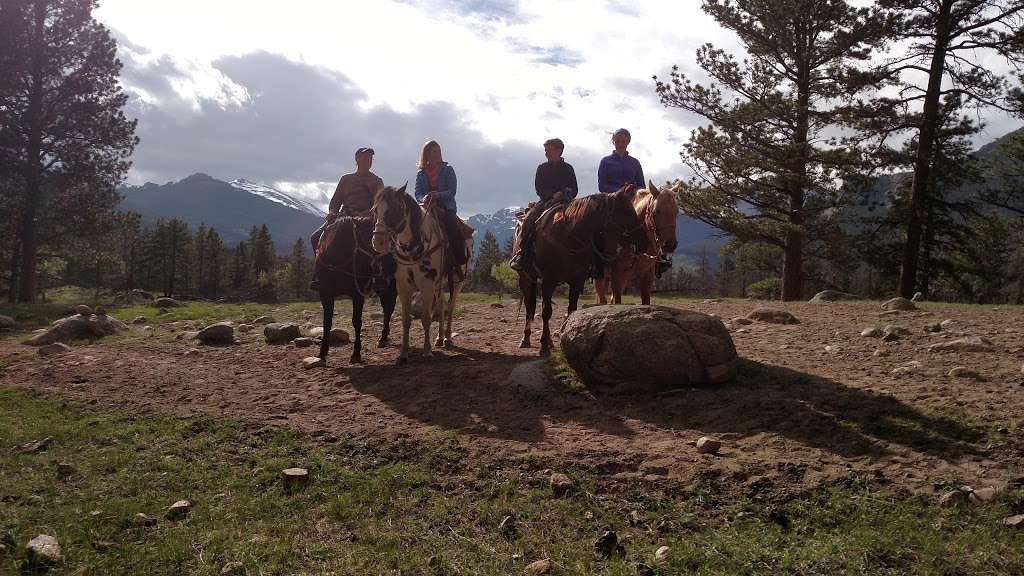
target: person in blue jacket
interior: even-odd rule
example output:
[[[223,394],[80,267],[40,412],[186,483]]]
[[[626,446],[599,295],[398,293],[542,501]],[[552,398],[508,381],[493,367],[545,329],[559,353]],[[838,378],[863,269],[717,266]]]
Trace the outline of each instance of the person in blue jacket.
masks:
[[[443,207],[442,221],[456,266],[465,265],[468,257],[465,240],[457,214],[457,207],[455,198],[457,187],[457,178],[454,170],[448,163],[443,161],[441,147],[436,140],[428,140],[422,148],[414,190],[417,201],[426,206],[436,204]]]
[[[601,193],[612,193],[617,191],[626,184],[633,183],[638,191],[647,187],[640,162],[628,153],[627,148],[631,140],[631,136],[628,130],[621,128],[613,133],[612,140],[615,149],[613,153],[603,158],[600,162],[598,172],[598,188]]]

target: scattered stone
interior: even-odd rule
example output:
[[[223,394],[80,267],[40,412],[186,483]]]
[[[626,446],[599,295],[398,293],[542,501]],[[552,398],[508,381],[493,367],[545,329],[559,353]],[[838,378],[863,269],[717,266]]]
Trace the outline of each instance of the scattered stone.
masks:
[[[245,568],[243,562],[233,561],[225,564],[220,572],[222,576],[236,576],[245,574]]]
[[[603,558],[608,558],[622,551],[622,547],[619,543],[617,533],[611,530],[606,530],[594,543],[594,548]]]
[[[316,318],[322,314],[318,311],[314,310],[303,310],[302,313],[303,317],[307,319],[311,319]]]
[[[909,300],[901,297],[897,297],[887,301],[882,304],[882,309],[886,311],[903,311],[918,310],[917,306]]]
[[[758,308],[749,313],[747,318],[752,320],[770,323],[791,325],[792,324],[799,324],[799,320],[788,311],[766,308]]]
[[[738,325],[748,325],[753,324],[753,320],[745,317],[738,317],[731,320],[732,323]]]
[[[178,301],[172,298],[168,297],[161,297],[163,298],[158,298],[153,301],[153,306],[164,309],[171,308],[180,307],[181,305]]]
[[[70,479],[79,476],[78,471],[71,465],[67,463],[58,463],[56,466],[56,474],[58,479],[62,481]]]
[[[155,527],[157,524],[157,519],[149,516],[144,513],[139,512],[135,515],[134,519],[134,523],[138,526],[150,528],[151,527]]]
[[[195,356],[200,354],[199,350],[195,348],[191,348],[189,349],[182,354],[185,356]]]
[[[940,322],[939,325],[942,329],[945,329],[951,327],[954,323],[955,322],[951,319],[947,319]]]
[[[967,502],[967,494],[961,490],[952,490],[941,495],[938,501],[940,506],[948,508],[961,506]]]
[[[41,346],[54,343],[85,339],[96,339],[128,330],[128,326],[119,320],[106,316],[91,316],[73,315],[56,321],[47,329],[25,341],[24,344],[32,346]]]
[[[1004,518],[1002,522],[1005,526],[1017,528],[1024,526],[1024,514],[1018,514]]]
[[[898,341],[900,337],[898,333],[892,332],[890,333],[886,333],[882,335],[882,340],[886,342],[891,342]]]
[[[228,344],[234,342],[234,330],[233,326],[225,322],[219,322],[211,325],[199,331],[197,335],[198,339],[205,344],[209,344],[213,345],[220,344]]]
[[[656,551],[654,557],[656,563],[660,564],[664,564],[668,560],[670,549],[668,546],[660,546]]]
[[[507,537],[514,537],[517,532],[517,528],[515,518],[513,515],[508,515],[503,518],[498,527],[501,534]]]
[[[504,304],[503,304],[499,302],[495,302],[497,303],[491,303],[490,306],[492,308],[504,308]]]
[[[167,510],[166,517],[171,520],[178,520],[185,517],[190,511],[192,507],[192,503],[187,500],[180,500],[171,505]]]
[[[60,342],[55,342],[51,344],[44,345],[38,348],[37,352],[39,356],[48,357],[68,353],[72,351],[72,347]]]
[[[300,336],[300,330],[298,325],[290,323],[268,323],[264,329],[264,335],[267,343],[274,344],[287,343]]]
[[[849,294],[844,292],[832,290],[825,290],[818,293],[810,299],[809,303],[819,303],[836,301],[857,299],[855,295]]]
[[[872,355],[875,357],[880,357],[885,356],[889,353],[888,352],[882,349],[878,349],[874,350]]]
[[[918,302],[922,300],[923,300],[923,293],[919,291],[915,293],[911,299],[912,302]]]
[[[715,298],[711,298],[713,299],[707,299],[703,300],[702,304],[713,304],[720,303],[722,299]]]
[[[152,331],[154,330],[153,326],[147,325],[142,328],[143,331],[148,331],[146,332]]]
[[[697,452],[704,454],[717,454],[722,444],[718,441],[708,437],[700,437],[696,443]]]
[[[261,324],[270,324],[275,322],[274,318],[268,315],[264,315],[256,318],[253,323],[258,325]]]
[[[904,365],[895,368],[890,372],[894,376],[900,377],[918,372],[922,366],[920,362],[916,361],[911,361]]]
[[[865,328],[860,335],[863,337],[867,337],[878,338],[883,336],[883,330],[878,327],[873,327],[869,328]]]
[[[552,566],[552,561],[546,558],[541,560],[538,560],[526,566],[523,573],[527,576],[539,576],[548,573]]]
[[[333,328],[330,333],[330,340],[332,344],[346,344],[350,343],[350,336],[349,332],[340,328]]]
[[[61,551],[58,541],[54,537],[47,535],[38,535],[27,543],[26,547],[26,551],[30,561],[34,564],[41,565],[50,565],[58,563],[61,559]]]
[[[734,377],[738,358],[731,336],[721,320],[702,313],[661,306],[600,306],[573,313],[564,323],[560,340],[562,350],[568,363],[587,384],[620,393],[650,393],[689,385],[726,383]],[[636,342],[645,342],[644,346],[637,346]]]
[[[282,470],[281,474],[285,491],[291,493],[302,489],[308,484],[309,478],[308,469],[295,467]]]
[[[984,488],[980,488],[975,490],[971,490],[968,497],[970,502],[974,504],[985,504],[994,501],[998,494],[998,490],[993,487],[988,487]]]
[[[893,333],[891,334],[896,334],[899,336],[907,336],[913,334],[910,330],[902,326],[896,325],[887,325],[882,329],[883,335]]]
[[[929,351],[940,352],[948,351],[967,352],[993,352],[995,349],[991,341],[979,336],[971,336],[951,341],[934,344],[928,347]]]
[[[938,333],[942,331],[942,327],[941,323],[932,323],[924,326],[924,331],[927,333]]]
[[[148,320],[145,316],[139,316],[135,317],[132,321],[132,325],[142,325],[147,324]]]
[[[16,322],[14,318],[9,316],[4,315],[0,315],[0,331],[7,331],[12,330],[16,327]]]
[[[87,317],[92,315],[93,313],[92,309],[89,306],[82,304],[75,306],[74,310],[76,314]]]
[[[307,337],[296,338],[293,342],[294,346],[299,348],[313,346],[314,342],[313,338]]]
[[[243,333],[248,333],[252,331],[255,327],[251,324],[243,324],[245,323],[238,325],[237,330],[238,332]]]
[[[307,357],[302,360],[303,365],[305,369],[309,369],[321,367],[326,366],[326,362],[322,358],[318,357]]]
[[[560,473],[554,473],[550,479],[550,485],[553,491],[556,496],[563,496],[573,489],[574,485],[571,479],[567,475]]]
[[[985,381],[986,379],[983,375],[976,371],[961,366],[957,366],[950,370],[947,375],[952,378],[971,379],[978,381]]]
[[[49,447],[53,440],[53,437],[46,437],[42,439],[29,442],[18,447],[17,452],[22,453],[38,453],[44,451]]]

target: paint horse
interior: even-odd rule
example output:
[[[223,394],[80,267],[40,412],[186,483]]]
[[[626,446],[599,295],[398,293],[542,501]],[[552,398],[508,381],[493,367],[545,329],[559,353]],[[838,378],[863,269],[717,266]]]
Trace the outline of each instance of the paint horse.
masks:
[[[457,295],[461,292],[468,267],[464,266],[460,275],[452,268],[447,239],[440,219],[430,210],[424,210],[406,191],[406,184],[400,188],[386,187],[377,192],[374,205],[375,222],[372,245],[375,251],[382,254],[393,253],[398,265],[396,276],[398,296],[402,306],[403,334],[400,362],[407,362],[409,354],[409,335],[413,312],[413,294],[418,291],[420,307],[419,313],[424,333],[423,355],[428,358],[432,356],[431,325],[437,311],[438,334],[435,346],[453,347],[452,324]],[[472,236],[472,230],[467,235],[467,250],[471,250]],[[447,303],[445,296],[446,288],[448,294]]]
[[[566,282],[569,286],[569,314],[574,312],[596,256],[607,263],[617,259],[623,250],[630,251],[634,244],[639,252],[646,249],[641,223],[633,206],[635,188],[630,184],[613,193],[592,195],[575,199],[571,203],[550,208],[537,220],[535,232],[535,270],[525,270],[519,274],[520,289],[526,308],[526,323],[520,348],[530,348],[531,325],[535,315],[539,279],[543,305],[542,315],[543,325],[540,352],[541,357],[550,354],[553,344],[549,324],[552,313],[552,297],[557,286]]]
[[[650,305],[651,295],[659,261],[664,255],[673,253],[678,245],[676,234],[676,223],[679,210],[677,196],[682,183],[661,191],[650,181],[648,189],[639,191],[634,202],[634,208],[644,227],[647,239],[647,250],[640,254],[624,252],[614,261],[605,267],[603,278],[595,279],[595,290],[599,304],[607,304],[607,287],[611,288],[613,304],[621,304],[623,291],[631,278],[636,281],[640,291],[642,305]]]
[[[368,218],[356,218],[345,216],[337,219],[326,228],[320,239],[314,262],[320,282],[318,290],[323,310],[323,335],[321,341],[319,356],[325,363],[329,351],[335,301],[338,296],[349,296],[352,300],[352,324],[354,331],[354,348],[350,359],[351,363],[361,363],[362,342],[361,337],[363,307],[366,299],[373,291],[379,295],[383,307],[384,323],[378,346],[383,347],[388,344],[390,323],[395,307],[397,296],[393,262],[388,262],[388,257],[380,258],[370,249],[373,222]]]

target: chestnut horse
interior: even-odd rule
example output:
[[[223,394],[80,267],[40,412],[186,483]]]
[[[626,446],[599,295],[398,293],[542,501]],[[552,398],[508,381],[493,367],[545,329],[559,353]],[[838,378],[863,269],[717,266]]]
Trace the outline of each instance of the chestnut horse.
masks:
[[[552,298],[556,287],[562,283],[569,284],[569,315],[577,309],[579,298],[596,256],[608,263],[618,258],[624,245],[635,244],[638,251],[646,250],[642,226],[632,203],[635,196],[635,187],[627,185],[614,193],[592,195],[575,199],[571,203],[548,209],[536,222],[534,270],[519,272],[519,285],[527,313],[524,336],[519,347],[530,348],[531,325],[535,315],[539,274],[543,305],[542,316],[543,322],[540,355],[549,355],[553,344],[549,324],[552,313]]]
[[[640,292],[642,304],[649,305],[651,301],[651,294],[656,274],[656,268],[661,257],[667,254],[672,254],[678,245],[676,234],[676,223],[679,210],[677,196],[681,183],[661,191],[650,181],[647,190],[639,191],[634,202],[634,207],[645,228],[647,239],[647,249],[643,254],[623,253],[616,260],[605,267],[603,278],[595,279],[595,291],[599,304],[607,304],[607,287],[611,286],[612,304],[621,304],[623,291],[631,278],[637,282]]]

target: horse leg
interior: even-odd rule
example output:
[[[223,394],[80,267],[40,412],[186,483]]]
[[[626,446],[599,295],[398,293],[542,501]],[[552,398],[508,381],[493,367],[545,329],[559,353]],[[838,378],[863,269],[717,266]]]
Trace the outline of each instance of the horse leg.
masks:
[[[383,348],[389,345],[390,325],[395,309],[397,297],[397,288],[391,285],[388,290],[380,295],[383,311],[383,326],[380,338],[377,344],[378,348]]]
[[[410,346],[410,332],[412,320],[412,300],[411,289],[403,285],[403,289],[399,289],[399,296],[401,300],[403,333],[402,334],[402,344],[399,359],[399,363],[404,363],[408,361]]]
[[[612,304],[622,304],[622,298],[628,279],[625,273],[620,273],[622,274],[613,275],[611,280],[612,286]]]
[[[570,284],[569,289],[569,295],[568,314],[570,315],[578,309],[578,302],[583,290],[583,283],[579,284]]]
[[[420,293],[421,301],[421,323],[423,328],[424,336],[423,357],[430,358],[433,356],[431,342],[431,327],[433,320],[433,308],[435,297],[433,293],[433,286],[425,284],[422,288]]]
[[[325,288],[320,287],[320,295],[323,312],[323,324],[324,332],[322,336],[319,356],[326,364],[326,360],[330,346],[330,332],[333,321],[333,317],[335,302],[335,297],[333,293],[329,294]]]
[[[352,299],[353,304],[352,317],[352,323],[355,337],[354,344],[354,348],[350,360],[351,363],[355,364],[362,363],[361,352],[362,343],[361,340],[362,317],[365,300],[363,296],[359,294],[358,289],[354,291]],[[330,335],[325,333],[325,337]]]
[[[434,306],[437,315],[438,325],[438,333],[433,346],[440,348],[444,346],[444,341],[446,321],[445,315],[446,305],[443,290],[439,289],[436,293],[436,300]]]
[[[454,343],[452,333],[452,327],[454,312],[456,305],[456,298],[461,288],[462,283],[454,283],[450,292],[445,310],[445,333],[444,348],[450,348],[454,347]]]
[[[552,300],[555,287],[554,283],[543,282],[542,289],[543,306],[542,313],[543,329],[542,333],[540,355],[545,356],[550,355],[553,343],[550,331],[549,322],[553,312]]]
[[[653,270],[648,273],[646,273],[641,277],[637,279],[641,295],[641,301],[643,305],[651,305],[651,296],[654,279],[654,274]]]
[[[596,303],[604,305],[608,303],[606,294],[607,290],[607,282],[605,278],[595,278],[594,281]]]
[[[537,300],[537,282],[531,278],[525,275],[520,275],[520,286],[521,296],[526,309],[526,317],[525,322],[524,335],[519,347],[522,348],[531,348],[531,342],[530,340],[532,323],[535,317]]]

